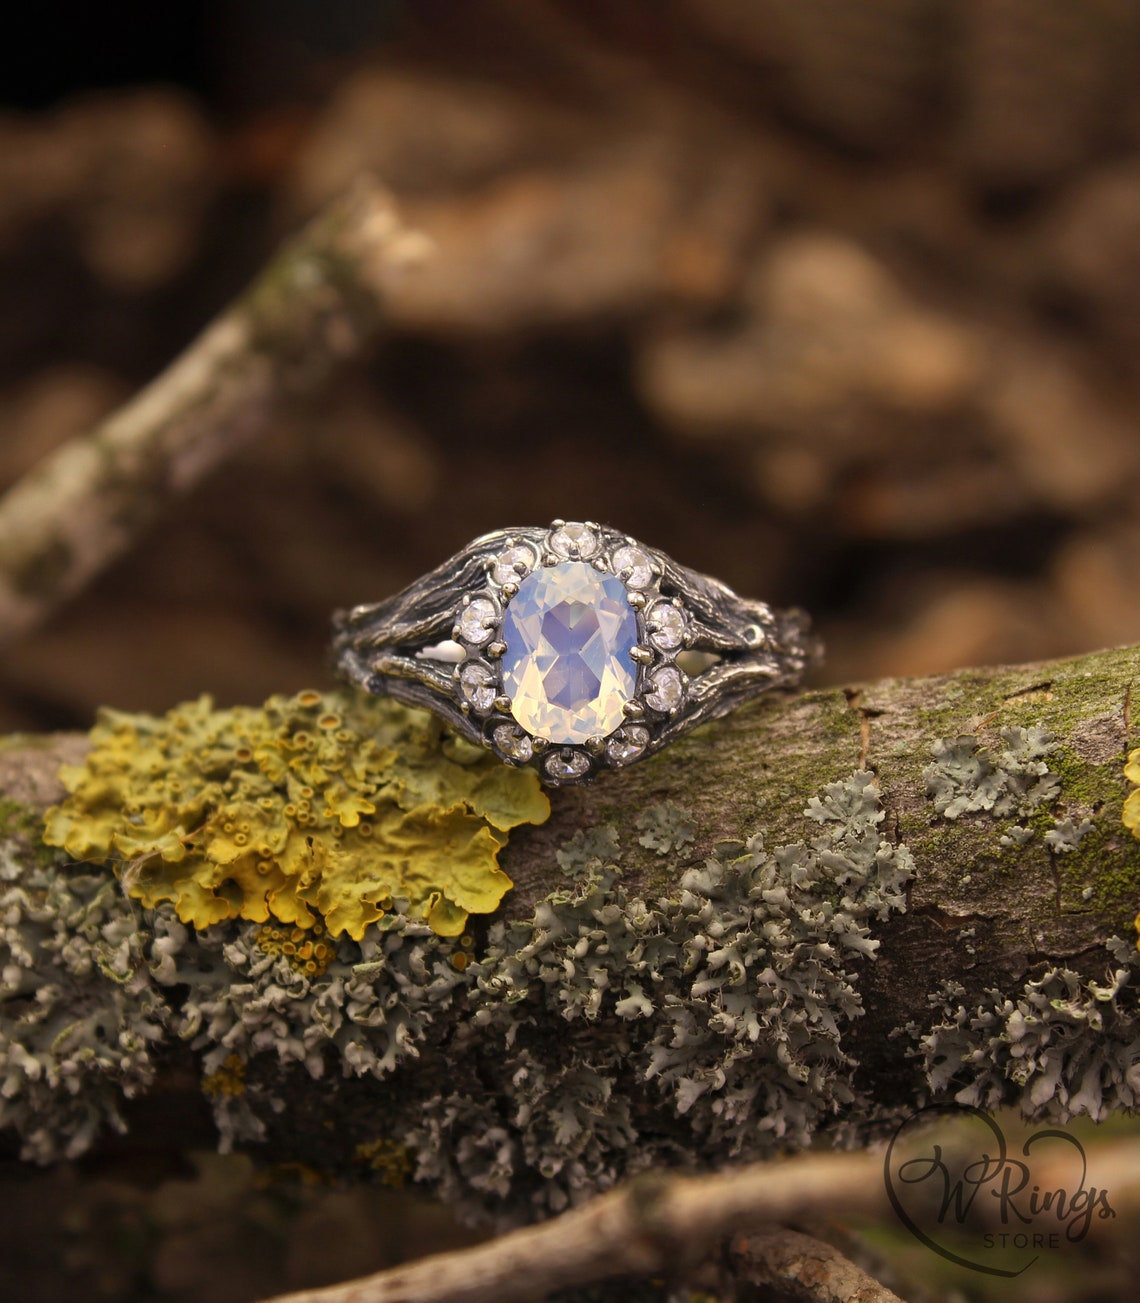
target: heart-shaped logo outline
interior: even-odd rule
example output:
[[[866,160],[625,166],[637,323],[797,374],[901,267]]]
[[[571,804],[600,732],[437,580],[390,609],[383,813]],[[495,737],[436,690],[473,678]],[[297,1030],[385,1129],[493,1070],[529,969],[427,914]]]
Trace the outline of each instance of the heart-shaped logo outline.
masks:
[[[1011,1209],[1023,1224],[1029,1220],[1012,1200],[1030,1183],[1030,1168],[1019,1160],[1010,1158],[1004,1133],[990,1114],[974,1106],[954,1103],[932,1104],[908,1116],[895,1130],[884,1155],[884,1185],[889,1200],[902,1225],[922,1244],[946,1260],[981,1273],[1008,1278],[1018,1277],[1038,1260],[1038,1253],[1018,1269],[1001,1268],[974,1261],[940,1244],[914,1221],[900,1196],[895,1180],[916,1185],[938,1173],[943,1180],[941,1222],[953,1203],[953,1219],[962,1225],[980,1188],[1003,1176],[1002,1188],[990,1191],[1002,1200],[1003,1215]],[[961,1169],[958,1179],[953,1179],[943,1159],[943,1147],[935,1142],[928,1157],[911,1159],[894,1168],[895,1147],[904,1131],[919,1119],[940,1117],[969,1118],[980,1120],[995,1141],[995,1154],[985,1153]],[[1032,1132],[1023,1143],[1021,1152],[1027,1159],[1038,1142],[1045,1140],[1063,1140],[1074,1148],[1081,1162],[1080,1176],[1071,1198],[1086,1196],[1081,1206],[1083,1229],[1075,1236],[1068,1226],[1067,1237],[1072,1241],[1083,1238],[1095,1210],[1099,1208],[1101,1217],[1116,1217],[1105,1191],[1086,1190],[1087,1158],[1079,1139],[1055,1127]],[[1050,1213],[1058,1217],[1057,1228],[1065,1223],[1050,1195],[1039,1202],[1037,1184],[1030,1200],[1030,1214]],[[1012,1167],[1018,1169],[1022,1180],[1011,1191],[1007,1177]],[[902,1174],[910,1165],[918,1165],[918,1174],[909,1178]]]

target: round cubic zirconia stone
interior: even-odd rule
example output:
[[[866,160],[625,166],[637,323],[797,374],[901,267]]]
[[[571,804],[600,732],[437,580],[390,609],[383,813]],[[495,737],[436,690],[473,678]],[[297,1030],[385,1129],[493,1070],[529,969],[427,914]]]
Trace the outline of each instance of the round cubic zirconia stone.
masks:
[[[591,557],[597,548],[598,542],[596,534],[586,525],[574,522],[567,522],[553,533],[550,538],[550,546],[558,555],[577,559]]]
[[[496,606],[489,598],[475,597],[461,610],[456,627],[456,634],[466,641],[479,646],[490,638],[497,614]]]
[[[614,765],[626,764],[640,756],[649,742],[649,731],[640,725],[630,725],[619,730],[612,736],[607,745],[607,756]]]
[[[684,617],[681,611],[669,601],[660,601],[653,604],[647,615],[647,623],[650,634],[650,641],[659,649],[665,651],[673,650],[680,646],[684,638],[685,626]]]
[[[640,549],[630,544],[619,548],[613,553],[612,562],[614,572],[621,577],[628,587],[634,589],[645,588],[652,580],[653,574],[649,557]]]
[[[556,752],[546,759],[544,769],[548,776],[555,779],[570,779],[577,778],[586,773],[589,768],[589,759],[585,754],[579,751],[568,750]]]
[[[495,560],[491,573],[492,581],[501,586],[509,582],[518,583],[522,577],[533,568],[537,559],[531,548],[523,545],[517,545],[508,549]]]
[[[511,699],[513,716],[529,733],[557,744],[582,744],[592,737],[605,737],[624,721],[623,707],[633,698],[636,688],[636,666],[630,654],[637,641],[637,621],[621,581],[583,562],[564,562],[533,572],[522,580],[504,615],[499,639],[507,645],[501,661],[503,690]]]
[[[479,661],[469,661],[462,666],[459,672],[459,679],[462,693],[465,699],[477,712],[488,712],[494,703],[496,692],[494,670],[488,665]]]
[[[645,701],[652,709],[668,714],[680,704],[684,694],[682,677],[679,671],[670,664],[657,669],[651,676],[651,691],[646,694]]]
[[[521,763],[527,763],[533,756],[533,745],[531,739],[524,731],[512,724],[503,724],[495,728],[493,735],[495,743],[503,754]]]

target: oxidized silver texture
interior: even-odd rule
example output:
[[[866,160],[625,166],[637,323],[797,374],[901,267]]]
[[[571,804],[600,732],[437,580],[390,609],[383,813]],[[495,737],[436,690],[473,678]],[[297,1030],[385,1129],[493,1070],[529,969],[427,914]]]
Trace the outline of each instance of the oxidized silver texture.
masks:
[[[603,768],[618,768],[655,752],[694,727],[724,715],[761,692],[794,687],[823,651],[802,610],[776,611],[763,602],[741,598],[723,583],[678,564],[664,553],[615,530],[589,522],[578,526],[555,520],[549,527],[504,529],[481,536],[442,565],[383,602],[361,605],[334,615],[333,657],[341,677],[369,692],[433,711],[463,736],[494,751],[506,764],[533,764],[546,784],[563,785],[587,781]],[[514,718],[502,684],[500,632],[505,611],[522,578],[535,567],[582,560],[623,580],[638,623],[636,692],[624,709],[625,721],[608,736],[588,739],[584,744],[555,744],[527,732]],[[707,653],[720,659],[688,675],[676,661],[685,652]]]

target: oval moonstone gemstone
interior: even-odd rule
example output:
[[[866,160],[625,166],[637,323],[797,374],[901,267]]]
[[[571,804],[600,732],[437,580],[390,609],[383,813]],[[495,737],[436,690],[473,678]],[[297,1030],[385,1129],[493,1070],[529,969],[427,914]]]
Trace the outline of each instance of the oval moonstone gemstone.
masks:
[[[630,654],[637,642],[637,621],[621,579],[578,560],[536,569],[522,580],[504,615],[500,638],[507,645],[501,661],[503,690],[511,699],[514,718],[531,734],[559,744],[581,744],[593,737],[603,738],[624,722],[623,707],[636,693],[636,666]]]

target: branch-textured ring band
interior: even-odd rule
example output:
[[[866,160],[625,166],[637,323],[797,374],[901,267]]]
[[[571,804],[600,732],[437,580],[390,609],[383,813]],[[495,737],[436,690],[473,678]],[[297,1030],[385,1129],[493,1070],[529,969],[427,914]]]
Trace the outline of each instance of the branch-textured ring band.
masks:
[[[504,529],[481,536],[445,563],[387,600],[336,614],[333,652],[340,674],[368,692],[432,710],[468,739],[491,748],[500,759],[514,765],[535,764],[544,782],[554,785],[582,782],[604,768],[623,766],[659,750],[687,730],[725,714],[762,691],[794,686],[822,651],[802,611],[775,611],[763,602],[741,598],[724,584],[680,565],[662,552],[598,524],[555,521],[548,527]]]

